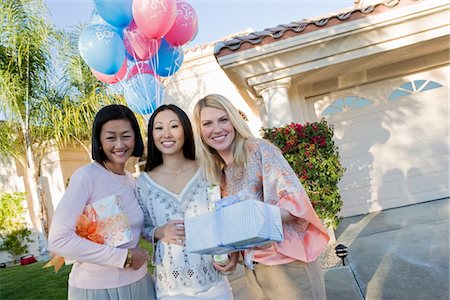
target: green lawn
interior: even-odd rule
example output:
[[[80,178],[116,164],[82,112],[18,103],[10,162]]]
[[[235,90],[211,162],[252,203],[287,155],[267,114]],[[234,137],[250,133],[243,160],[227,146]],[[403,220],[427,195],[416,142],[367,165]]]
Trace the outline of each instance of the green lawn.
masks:
[[[42,269],[42,266],[47,262],[39,262],[28,265],[8,267],[0,270],[0,300],[13,299],[63,299],[67,299],[67,287],[68,275],[72,266],[63,266],[56,275],[51,268]],[[151,252],[151,247],[148,242],[141,240],[140,246]],[[149,272],[153,272],[153,267],[149,267]]]

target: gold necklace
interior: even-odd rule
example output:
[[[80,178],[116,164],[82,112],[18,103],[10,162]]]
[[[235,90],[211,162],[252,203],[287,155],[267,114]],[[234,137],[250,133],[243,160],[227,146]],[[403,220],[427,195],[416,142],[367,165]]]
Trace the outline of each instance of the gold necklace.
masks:
[[[126,174],[118,174],[114,172],[109,168],[107,167],[106,162],[104,165],[106,169],[110,172],[113,178],[113,180],[123,186],[132,186],[129,181],[128,177],[125,171],[123,172]],[[119,176],[121,177],[118,177]]]

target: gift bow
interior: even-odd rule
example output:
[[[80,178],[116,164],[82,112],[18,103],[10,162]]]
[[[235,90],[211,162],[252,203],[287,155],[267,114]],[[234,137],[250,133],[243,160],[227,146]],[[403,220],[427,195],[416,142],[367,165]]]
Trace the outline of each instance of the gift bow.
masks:
[[[240,190],[237,194],[233,195],[229,195],[215,202],[215,209],[220,209],[237,203],[243,201],[251,199],[255,198],[254,197],[251,193],[245,190]]]
[[[97,233],[98,229],[98,223],[95,216],[92,221],[87,215],[83,214],[81,214],[78,218],[76,228],[76,232],[79,236],[100,244],[104,244],[105,242],[103,237]]]
[[[221,209],[228,206],[232,205],[241,201],[242,201],[238,196],[234,195],[230,195],[223,198],[216,202],[215,203],[215,209]]]
[[[92,220],[86,214],[82,214],[78,217],[76,225],[76,234],[83,238],[87,239],[100,244],[104,244],[105,242],[103,237],[97,233],[98,229],[97,217],[95,213],[91,214]],[[54,267],[54,272],[57,273],[64,263],[65,261],[64,257],[56,255],[48,262],[42,268]]]

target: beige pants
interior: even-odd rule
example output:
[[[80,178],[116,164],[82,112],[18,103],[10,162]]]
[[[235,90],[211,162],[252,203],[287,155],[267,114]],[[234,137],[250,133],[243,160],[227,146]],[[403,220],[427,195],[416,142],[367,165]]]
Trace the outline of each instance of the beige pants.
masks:
[[[308,263],[297,261],[288,264],[272,266],[260,264],[254,264],[254,270],[245,269],[249,292],[254,300],[276,300],[280,299],[287,300],[326,300],[326,295],[324,281],[321,265],[319,259],[314,262]]]

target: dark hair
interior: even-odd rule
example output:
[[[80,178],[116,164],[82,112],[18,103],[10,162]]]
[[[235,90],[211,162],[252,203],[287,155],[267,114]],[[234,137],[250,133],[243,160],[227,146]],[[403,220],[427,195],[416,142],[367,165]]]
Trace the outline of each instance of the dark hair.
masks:
[[[166,110],[170,110],[174,112],[179,118],[184,131],[184,137],[183,152],[184,156],[188,159],[195,160],[195,150],[193,132],[190,120],[186,113],[182,109],[177,106],[173,104],[163,104],[156,109],[152,114],[148,124],[148,148],[147,161],[145,166],[144,171],[150,171],[156,167],[162,164],[163,160],[162,157],[162,153],[157,148],[153,139],[153,130],[154,122],[155,118],[159,112]]]
[[[97,113],[94,119],[92,130],[92,159],[99,163],[103,165],[107,158],[101,146],[100,135],[103,125],[107,122],[113,120],[127,120],[129,121],[134,132],[135,138],[135,144],[132,156],[138,157],[142,156],[144,150],[144,146],[138,123],[136,118],[132,111],[127,107],[123,105],[117,104],[111,104],[100,109]]]

